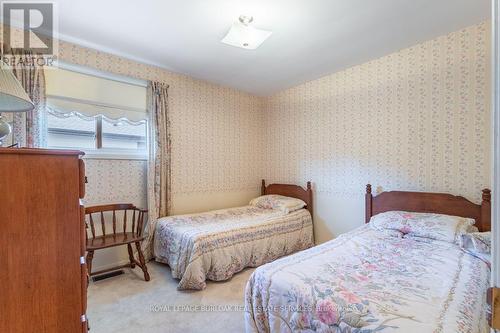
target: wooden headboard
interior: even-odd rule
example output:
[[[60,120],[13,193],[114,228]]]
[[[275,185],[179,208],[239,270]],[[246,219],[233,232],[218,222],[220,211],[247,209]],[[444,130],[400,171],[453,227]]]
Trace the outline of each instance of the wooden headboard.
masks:
[[[423,212],[443,214],[471,218],[476,220],[475,226],[481,231],[491,231],[491,191],[487,189],[482,190],[482,204],[478,205],[462,197],[444,193],[407,192],[403,191],[397,191],[383,192],[375,196],[372,195],[372,189],[370,183],[366,187],[365,203],[366,211],[366,223],[369,223],[371,217],[379,213],[396,210],[415,212]]]
[[[262,181],[261,195],[274,194],[286,196],[296,198],[303,200],[306,204],[306,208],[310,213],[313,217],[313,195],[310,181],[308,181],[305,189],[300,186],[296,185],[284,184],[271,184],[266,186],[264,178]]]

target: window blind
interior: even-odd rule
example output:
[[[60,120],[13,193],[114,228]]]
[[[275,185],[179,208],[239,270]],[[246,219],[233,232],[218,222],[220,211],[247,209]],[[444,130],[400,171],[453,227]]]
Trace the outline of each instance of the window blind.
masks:
[[[86,117],[94,117],[102,115],[110,120],[119,121],[126,119],[132,122],[141,122],[147,119],[146,110],[146,88],[95,76],[76,72],[59,68],[51,68],[45,72],[46,80],[47,105],[50,110],[60,115],[79,114]]]

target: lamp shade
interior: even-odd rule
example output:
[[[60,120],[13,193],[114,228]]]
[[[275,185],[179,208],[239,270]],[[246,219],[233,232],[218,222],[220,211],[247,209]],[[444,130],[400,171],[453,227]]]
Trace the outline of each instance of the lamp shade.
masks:
[[[13,73],[7,65],[0,60],[0,113],[7,112],[25,112],[33,109],[34,105],[19,81],[16,78]]]

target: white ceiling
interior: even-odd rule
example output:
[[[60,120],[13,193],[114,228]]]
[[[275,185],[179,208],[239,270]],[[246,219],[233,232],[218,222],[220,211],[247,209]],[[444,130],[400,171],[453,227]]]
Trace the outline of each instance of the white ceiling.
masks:
[[[226,86],[232,87],[258,95],[269,95],[281,90],[367,61],[432,38],[484,21],[490,14],[490,0],[206,0],[144,0],[140,1],[106,0],[56,0],[58,4],[60,38],[65,40],[112,53]],[[232,47],[219,42],[240,14],[253,15],[255,27],[273,31],[272,35],[259,49],[252,51]]]

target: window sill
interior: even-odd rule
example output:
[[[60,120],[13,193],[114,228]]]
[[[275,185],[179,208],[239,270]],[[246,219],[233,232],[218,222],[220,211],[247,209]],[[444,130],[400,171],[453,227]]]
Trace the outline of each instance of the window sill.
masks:
[[[85,159],[111,160],[140,160],[147,161],[148,157],[146,154],[134,152],[117,150],[85,150],[81,150],[86,154],[82,157]]]

